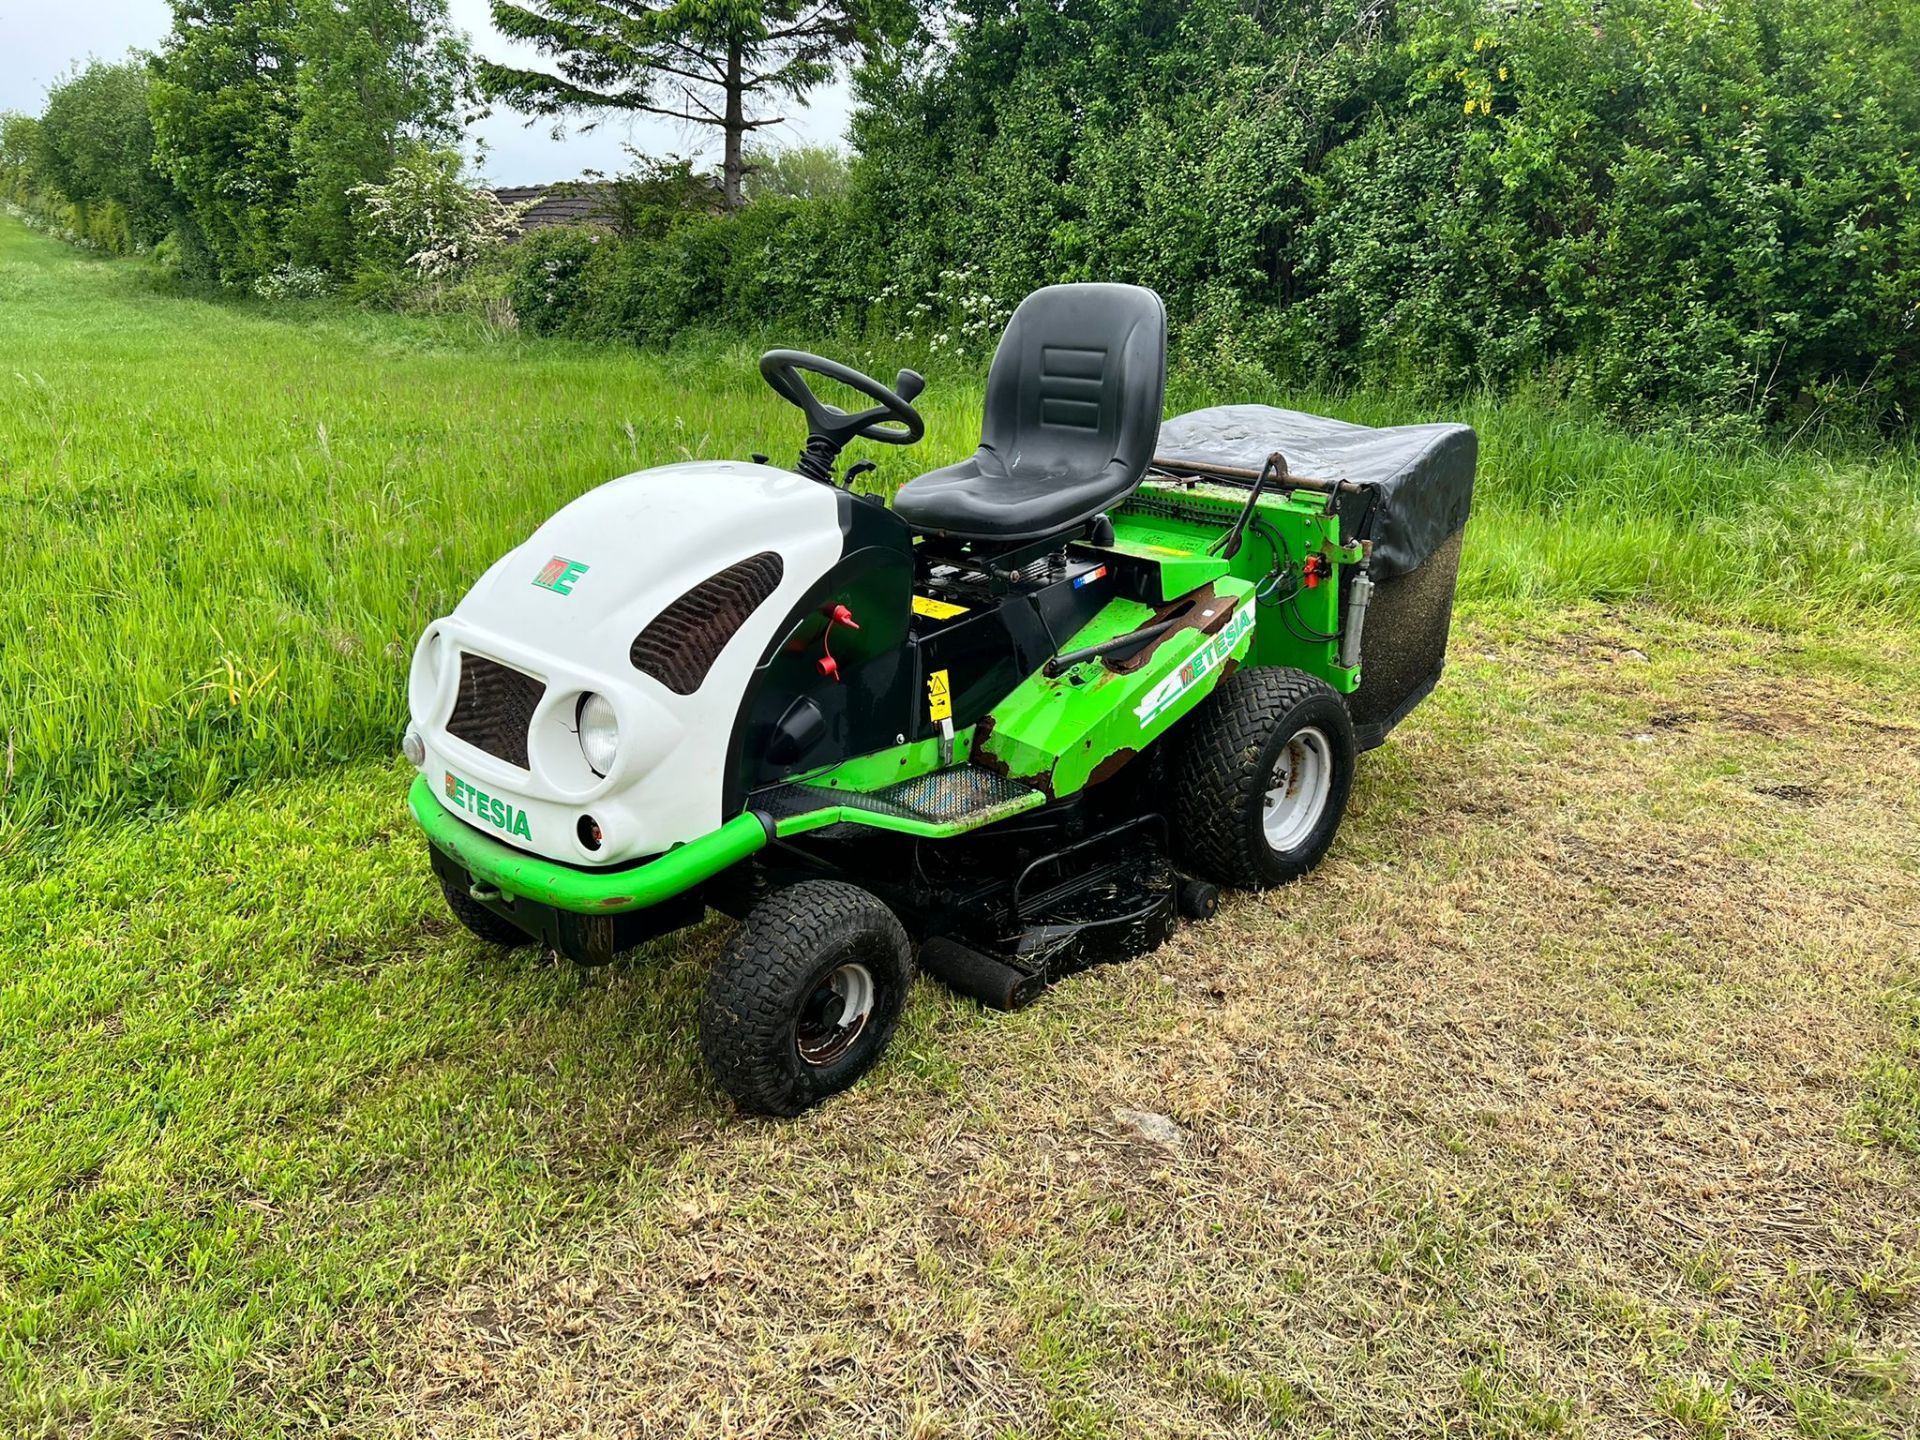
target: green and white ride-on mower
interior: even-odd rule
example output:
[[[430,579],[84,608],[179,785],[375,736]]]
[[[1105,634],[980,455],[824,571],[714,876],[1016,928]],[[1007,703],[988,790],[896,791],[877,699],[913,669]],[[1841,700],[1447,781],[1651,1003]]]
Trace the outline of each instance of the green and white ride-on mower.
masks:
[[[920,376],[903,370],[891,386],[813,354],[773,350],[759,367],[774,391],[806,413],[809,434],[796,470],[728,460],[667,465],[614,480],[572,501],[487,572],[451,614],[428,625],[412,662],[406,754],[420,771],[409,798],[453,914],[476,935],[508,945],[534,939],[588,965],[720,909],[742,921],[715,962],[699,1012],[700,1041],[711,1072],[744,1110],[792,1114],[849,1085],[878,1059],[896,1028],[916,964],[993,1007],[1017,1008],[1067,972],[1154,949],[1184,915],[1211,915],[1221,887],[1274,887],[1312,870],[1336,836],[1360,750],[1376,744],[1439,678],[1475,461],[1473,431],[1454,425],[1375,430],[1260,406],[1219,407],[1162,422],[1166,311],[1151,290],[1096,283],[1038,290],[1014,313],[987,377],[982,443],[969,459],[908,481],[889,505],[834,473],[851,440],[909,444],[921,438]],[[818,399],[806,377],[837,381],[873,403],[852,414]]]

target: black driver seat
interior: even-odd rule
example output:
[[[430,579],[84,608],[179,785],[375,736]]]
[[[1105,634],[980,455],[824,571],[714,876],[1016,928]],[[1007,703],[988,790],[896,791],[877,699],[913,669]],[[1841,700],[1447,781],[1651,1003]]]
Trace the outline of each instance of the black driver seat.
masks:
[[[900,488],[892,504],[896,513],[922,534],[1011,543],[1040,540],[1084,523],[1133,493],[1152,457],[1164,400],[1167,325],[1164,305],[1153,289],[1119,284],[1071,284],[1033,291],[1016,309],[996,350],[988,376],[980,447],[968,460],[921,475]]]

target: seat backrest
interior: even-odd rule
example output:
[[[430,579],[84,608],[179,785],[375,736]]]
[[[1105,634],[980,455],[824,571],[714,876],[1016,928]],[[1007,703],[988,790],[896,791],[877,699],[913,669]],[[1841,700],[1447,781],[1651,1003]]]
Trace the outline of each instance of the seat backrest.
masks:
[[[1154,290],[1130,285],[1089,283],[1049,286],[1031,293],[1018,305],[996,350],[987,381],[981,445],[1013,474],[1034,470],[1067,470],[1083,476],[1116,464],[1135,484],[1152,458],[1164,401],[1167,325],[1164,305]]]

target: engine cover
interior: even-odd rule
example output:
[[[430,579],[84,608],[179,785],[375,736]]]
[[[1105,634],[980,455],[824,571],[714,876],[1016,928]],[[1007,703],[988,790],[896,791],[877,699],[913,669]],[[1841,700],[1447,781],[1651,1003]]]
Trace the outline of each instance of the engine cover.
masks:
[[[612,865],[660,853],[713,830],[726,818],[729,748],[755,664],[843,554],[841,499],[832,488],[773,467],[739,462],[692,462],[642,471],[605,484],[568,504],[488,570],[449,615],[429,624],[416,649],[410,677],[410,711],[426,752],[421,768],[447,807],[481,830],[526,851],[577,865]],[[581,707],[589,694],[605,697],[617,722],[618,744],[602,775],[589,764],[579,735]]]

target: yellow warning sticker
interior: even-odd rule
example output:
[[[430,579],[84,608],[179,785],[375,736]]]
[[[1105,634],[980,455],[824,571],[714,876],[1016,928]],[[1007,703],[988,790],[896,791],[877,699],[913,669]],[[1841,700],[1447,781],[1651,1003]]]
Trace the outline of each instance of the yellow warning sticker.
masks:
[[[928,680],[928,704],[930,721],[937,723],[951,718],[952,710],[948,670],[943,669],[932,672]]]
[[[914,595],[912,599],[912,612],[927,618],[939,620],[950,619],[969,612],[967,607],[944,602],[926,596]]]

